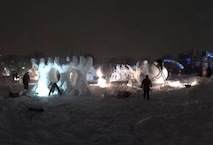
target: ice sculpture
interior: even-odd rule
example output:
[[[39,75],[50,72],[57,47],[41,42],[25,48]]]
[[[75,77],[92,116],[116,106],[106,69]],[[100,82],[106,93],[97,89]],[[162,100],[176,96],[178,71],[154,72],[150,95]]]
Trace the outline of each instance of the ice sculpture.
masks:
[[[56,82],[59,87],[65,95],[77,95],[75,96],[84,95],[90,95],[90,91],[89,91],[87,83],[87,79],[86,77],[89,70],[93,63],[93,61],[92,57],[88,57],[86,58],[82,56],[77,57],[76,56],[72,57],[71,61],[66,62],[65,64],[61,64],[58,57],[53,59],[54,58],[48,58],[47,62],[45,64],[45,59],[41,58],[38,65],[35,60],[36,59],[32,59],[31,61],[34,67],[38,70],[39,76],[38,83],[33,86],[31,91],[32,93],[37,95],[38,96],[48,96],[49,90],[49,86],[50,82]],[[65,60],[71,60],[69,59],[65,58],[67,59]]]
[[[155,62],[151,64],[146,60],[145,59],[142,63],[138,62],[137,62],[136,66],[133,67],[129,65],[117,65],[114,71],[111,76],[110,81],[110,82],[123,81],[128,81],[137,80],[135,81],[139,84],[141,84],[142,79],[146,76],[144,75],[149,75],[149,76],[153,83],[157,84],[161,84],[165,83],[166,80],[168,76],[168,72],[166,68],[163,65],[162,69],[158,67],[158,63],[156,62]]]

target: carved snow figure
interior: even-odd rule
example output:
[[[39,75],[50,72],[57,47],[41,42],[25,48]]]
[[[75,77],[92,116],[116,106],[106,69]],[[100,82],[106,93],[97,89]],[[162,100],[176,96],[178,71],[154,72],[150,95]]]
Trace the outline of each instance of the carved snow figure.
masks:
[[[89,57],[86,59],[82,56],[81,55],[78,61],[77,57],[73,57],[73,59],[71,63],[69,65],[71,66],[66,73],[66,79],[67,87],[66,91],[65,91],[67,95],[89,95],[90,93],[89,89],[88,88],[87,81],[87,77],[86,79],[87,74],[93,63],[93,61],[91,57]]]
[[[128,75],[130,75],[129,71],[128,66],[122,65],[116,65],[116,68],[112,74],[110,78],[110,82],[119,81],[128,81],[130,76]]]
[[[90,57],[86,58],[82,56],[78,57],[74,56],[71,61],[65,64],[61,64],[60,65],[59,58],[53,58],[55,59],[49,58],[46,64],[44,59],[40,59],[40,61],[38,65],[36,63],[34,59],[31,60],[34,67],[38,69],[39,75],[39,79],[36,85],[34,85],[31,91],[39,96],[48,96],[49,90],[48,86],[51,82],[55,82],[59,87],[62,91],[62,94],[69,95],[77,95],[75,96],[84,95],[90,95],[90,92],[87,85],[87,81],[86,76],[89,70],[93,63],[93,59]]]
[[[155,62],[151,64],[146,60],[145,59],[142,63],[138,62],[137,62],[135,67],[130,67],[132,66],[126,65],[124,68],[124,65],[117,65],[115,70],[112,74],[110,80],[110,82],[122,81],[126,81],[127,80],[130,82],[132,82],[132,80],[137,80],[135,81],[139,84],[141,84],[142,79],[145,78],[146,75],[149,75],[151,80],[153,81],[153,84],[161,84],[165,83],[165,79],[166,80],[168,76],[168,72],[166,68],[164,67],[163,66],[162,70],[158,68],[156,62]]]

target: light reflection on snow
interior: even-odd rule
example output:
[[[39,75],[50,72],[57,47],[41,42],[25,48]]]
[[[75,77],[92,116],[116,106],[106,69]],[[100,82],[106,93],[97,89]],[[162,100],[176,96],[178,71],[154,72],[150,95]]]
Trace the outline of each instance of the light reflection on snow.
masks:
[[[194,86],[198,84],[197,81],[193,81],[191,84],[191,86]]]
[[[169,86],[171,87],[178,88],[183,88],[187,86],[194,86],[198,84],[196,80],[195,81],[186,83],[182,83],[179,81],[167,81]]]
[[[185,86],[181,83],[179,82],[181,81],[175,81],[171,82],[173,81],[168,81],[168,85],[171,87],[178,88],[183,88]]]

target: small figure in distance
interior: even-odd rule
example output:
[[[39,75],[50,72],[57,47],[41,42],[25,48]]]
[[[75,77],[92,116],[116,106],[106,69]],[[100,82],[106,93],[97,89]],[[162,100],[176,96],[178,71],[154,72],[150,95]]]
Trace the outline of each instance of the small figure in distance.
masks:
[[[24,89],[28,90],[29,85],[30,77],[28,72],[26,72],[23,77],[22,79],[24,87]]]
[[[150,97],[149,91],[150,93],[150,87],[152,87],[152,85],[151,80],[150,80],[148,75],[146,75],[145,80],[144,78],[141,84],[141,88],[143,88],[144,93],[144,97],[145,99],[147,95],[147,100],[149,100],[149,95]]]

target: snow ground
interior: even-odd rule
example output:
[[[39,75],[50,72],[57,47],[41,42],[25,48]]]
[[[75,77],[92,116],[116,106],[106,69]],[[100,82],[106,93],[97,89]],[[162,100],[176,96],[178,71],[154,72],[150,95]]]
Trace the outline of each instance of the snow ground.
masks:
[[[46,98],[39,98],[24,96],[17,98],[12,98],[8,96],[11,89],[20,89],[20,85],[4,78],[0,78],[0,145],[213,145],[213,100],[212,96],[213,92],[213,80],[206,78],[199,78],[200,84],[194,87],[178,89],[172,89],[169,87],[163,87],[152,91],[149,102],[143,98],[141,91],[133,90],[131,95],[126,98],[115,98],[116,89],[126,90],[126,87],[119,86],[109,89],[95,87],[91,87],[92,96],[57,96]],[[44,112],[35,113],[30,120],[30,116],[34,113],[27,108],[32,107],[44,108]]]

